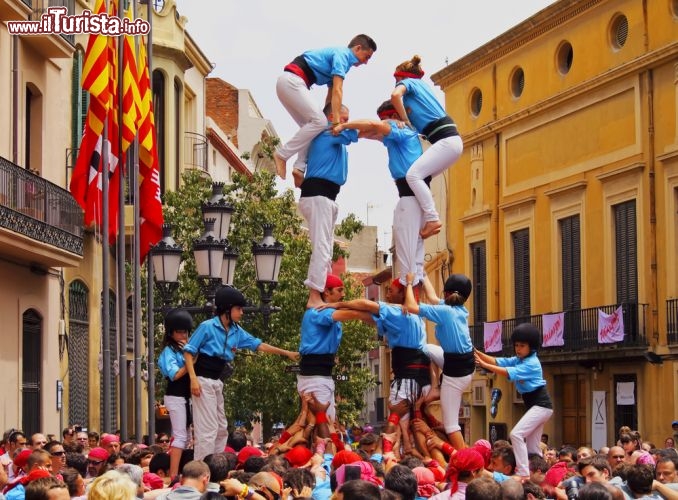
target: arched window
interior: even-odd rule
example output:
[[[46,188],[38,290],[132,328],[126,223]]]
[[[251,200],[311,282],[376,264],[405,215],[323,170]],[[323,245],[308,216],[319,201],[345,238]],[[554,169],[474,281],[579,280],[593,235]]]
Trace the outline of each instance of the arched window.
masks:
[[[69,287],[69,324],[68,347],[68,372],[69,380],[68,389],[69,393],[68,416],[68,423],[72,425],[76,424],[87,426],[89,421],[89,372],[88,368],[89,362],[89,305],[88,301],[89,291],[87,287],[82,281],[76,280]]]
[[[21,381],[22,401],[22,427],[27,437],[41,430],[40,420],[41,410],[41,371],[42,349],[42,317],[33,309],[29,309],[22,314],[22,377]]]

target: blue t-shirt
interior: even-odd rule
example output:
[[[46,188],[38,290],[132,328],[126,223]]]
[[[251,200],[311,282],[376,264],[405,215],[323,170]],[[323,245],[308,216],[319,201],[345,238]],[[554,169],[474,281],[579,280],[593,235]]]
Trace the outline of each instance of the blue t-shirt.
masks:
[[[438,305],[420,304],[419,309],[419,315],[435,323],[435,335],[440,345],[445,353],[462,354],[468,353],[472,351],[473,347],[468,326],[468,310],[463,306],[452,306],[446,305],[442,299]]]
[[[319,134],[311,143],[308,151],[307,162],[306,178],[319,178],[331,181],[339,185],[345,184],[347,178],[348,162],[348,154],[345,146],[358,141],[358,131],[348,129],[342,131],[339,135],[335,136],[329,131],[325,131]]]
[[[390,348],[400,347],[423,350],[425,345],[425,333],[421,318],[416,315],[410,314],[403,314],[401,306],[379,302],[379,311],[378,315],[372,315],[375,321],[379,332],[383,333],[386,337]]]
[[[342,337],[342,326],[340,322],[333,320],[332,315],[336,309],[329,308],[320,311],[312,308],[306,310],[302,319],[301,330],[301,340],[299,349],[300,355],[317,354],[336,354]]]
[[[220,357],[228,361],[233,361],[237,349],[247,349],[255,352],[263,340],[256,338],[236,324],[231,324],[227,334],[219,318],[215,317],[201,323],[190,338],[188,342],[184,347],[184,351],[193,354],[205,354],[211,356]]]
[[[428,85],[419,79],[405,78],[395,85],[402,85],[406,88],[406,92],[403,97],[403,102],[408,113],[409,119],[418,132],[422,133],[426,126],[432,122],[447,116],[446,112],[442,106],[438,101]]]
[[[417,132],[408,127],[399,128],[395,121],[389,120],[391,130],[388,135],[384,136],[383,143],[387,147],[389,162],[388,166],[393,179],[403,178],[414,161],[420,157],[423,151],[419,139]]]
[[[176,350],[169,346],[166,346],[161,352],[158,358],[157,365],[163,376],[173,380],[179,370],[185,365],[185,361],[182,350]]]
[[[528,356],[522,359],[516,356],[508,358],[504,358],[500,357],[496,358],[497,366],[504,367],[507,369],[509,380],[514,383],[517,391],[521,394],[531,392],[545,386],[546,382],[543,378],[542,367],[535,351]]]
[[[332,85],[333,76],[338,76],[343,79],[352,66],[359,62],[352,49],[345,47],[332,47],[307,51],[302,54],[307,63],[315,75],[317,85]]]

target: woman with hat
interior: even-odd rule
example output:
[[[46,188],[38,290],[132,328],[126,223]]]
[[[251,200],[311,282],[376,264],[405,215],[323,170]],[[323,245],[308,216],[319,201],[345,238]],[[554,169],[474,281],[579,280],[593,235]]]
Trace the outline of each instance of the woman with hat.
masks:
[[[466,447],[459,423],[459,413],[463,392],[469,388],[475,367],[473,347],[468,326],[468,311],[464,305],[472,290],[472,284],[468,277],[462,274],[453,274],[448,277],[444,286],[444,300],[437,297],[428,278],[424,279],[424,291],[431,304],[417,303],[413,290],[413,274],[408,272],[405,299],[405,306],[409,311],[435,323],[435,335],[443,351],[443,376],[440,390],[443,424],[450,442],[442,445],[442,452],[450,456],[454,449],[458,450]]]
[[[292,360],[297,360],[299,353],[278,348],[263,342],[246,331],[239,325],[246,302],[244,295],[236,288],[225,286],[217,291],[215,297],[215,316],[201,323],[184,347],[184,357],[187,371],[189,375],[195,435],[194,448],[194,460],[201,460],[208,454],[221,452],[225,449],[228,434],[227,429],[227,421],[224,413],[223,380],[227,364],[233,361],[237,349],[245,349],[284,356]]]
[[[169,451],[170,461],[169,475],[173,479],[179,472],[179,465],[182,454],[189,440],[188,429],[191,423],[190,400],[190,382],[184,360],[183,349],[188,340],[188,336],[193,327],[193,319],[189,312],[181,308],[176,308],[168,312],[165,318],[165,333],[163,341],[163,348],[158,359],[158,368],[166,380],[164,403],[169,413],[172,430],[172,438]]]

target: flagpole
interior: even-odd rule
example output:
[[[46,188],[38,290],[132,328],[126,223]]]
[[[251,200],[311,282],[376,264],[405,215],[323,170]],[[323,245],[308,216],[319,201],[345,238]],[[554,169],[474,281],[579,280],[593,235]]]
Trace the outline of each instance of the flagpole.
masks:
[[[154,342],[155,338],[154,317],[154,274],[151,251],[149,251],[146,258],[147,272],[147,346],[148,352],[147,356],[148,376],[147,388],[148,392],[148,428],[149,444],[155,444],[155,355]],[[152,53],[153,49],[152,38],[153,19],[152,18],[153,11],[152,0],[147,0],[147,19],[150,28],[147,37],[146,49],[147,53],[147,64],[152,90]]]
[[[117,267],[118,299],[117,304],[119,345],[118,349],[119,361],[119,420],[120,438],[124,441],[128,440],[127,402],[127,385],[128,380],[127,359],[127,313],[125,255],[125,167],[128,162],[129,155],[127,155],[124,162],[119,162],[119,166],[118,205],[118,227],[116,261]],[[121,159],[123,154],[123,136],[124,120],[123,97],[124,47],[125,36],[118,36],[118,52],[117,56],[118,66],[117,96],[118,136],[118,151]],[[117,14],[122,24],[124,16],[124,0],[120,1]]]
[[[137,132],[132,146],[133,150],[133,168],[130,176],[134,192],[133,196],[134,204],[134,236],[133,255],[134,263],[133,267],[134,293],[134,372],[135,430],[137,442],[142,442],[142,388],[141,369],[142,345],[141,324],[142,320],[141,299],[141,266],[140,243],[140,220],[139,157],[139,136]],[[137,15],[136,0],[131,3],[132,19],[136,19]],[[138,56],[138,37],[135,37],[135,62]]]
[[[102,170],[101,174],[102,184],[102,237],[102,316],[102,363],[103,407],[103,432],[111,432],[111,396],[110,392],[111,384],[110,321],[110,289],[109,276],[110,272],[109,221],[109,163],[110,157],[108,143],[108,118],[105,118],[104,123],[102,142]]]

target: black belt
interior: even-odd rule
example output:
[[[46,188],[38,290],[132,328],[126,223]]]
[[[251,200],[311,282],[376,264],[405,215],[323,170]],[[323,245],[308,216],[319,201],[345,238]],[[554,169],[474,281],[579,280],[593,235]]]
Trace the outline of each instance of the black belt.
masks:
[[[166,376],[167,384],[165,394],[171,396],[182,397],[186,398],[191,396],[190,387],[190,379],[187,374],[176,380],[171,380]]]
[[[301,197],[323,196],[335,201],[340,189],[340,185],[328,180],[320,178],[311,177],[304,180],[301,186]]]
[[[399,197],[415,196],[409,185],[404,177],[402,178],[395,179],[396,186],[398,191]],[[427,176],[427,177],[423,179],[427,186],[430,188],[430,185],[432,178],[431,176]]]
[[[304,78],[308,88],[317,83],[315,74],[308,64],[305,58],[301,55],[299,55],[290,63],[295,65],[302,70],[306,78]]]
[[[201,353],[200,353],[194,367],[196,375],[199,376],[216,380],[224,379],[226,367],[228,363],[225,359],[215,356],[211,356]]]
[[[444,352],[444,359],[443,374],[452,377],[462,377],[471,374],[475,371],[475,360],[473,351],[461,354],[451,353]]]
[[[529,392],[523,393],[522,396],[525,405],[528,409],[534,406],[538,406],[549,409],[553,408],[551,400],[545,385],[539,388]]]
[[[449,116],[445,116],[428,124],[423,130],[423,134],[430,143],[434,144],[440,140],[445,138],[459,135],[457,130],[457,126]]]
[[[310,354],[302,355],[299,365],[300,369],[299,374],[306,376],[331,376],[334,363],[335,354]]]

